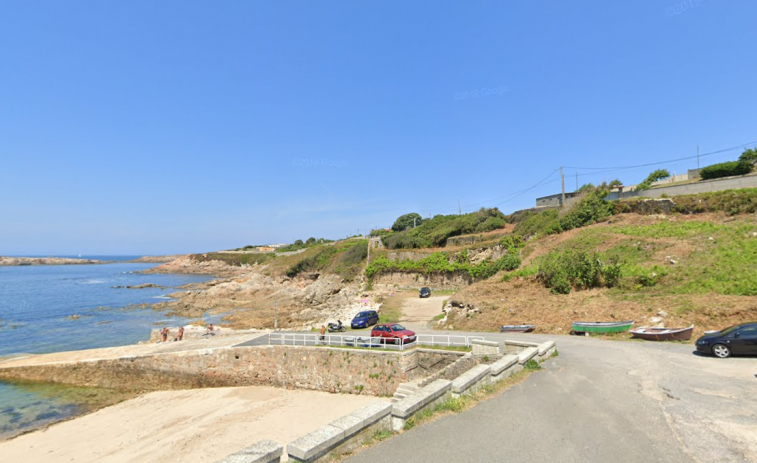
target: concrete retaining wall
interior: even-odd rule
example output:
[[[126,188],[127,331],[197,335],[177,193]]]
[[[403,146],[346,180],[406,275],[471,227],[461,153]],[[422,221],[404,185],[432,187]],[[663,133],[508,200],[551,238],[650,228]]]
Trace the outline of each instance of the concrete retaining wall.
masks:
[[[720,179],[716,179],[681,185],[676,185],[654,188],[648,190],[638,191],[624,191],[621,193],[614,191],[609,194],[606,199],[611,200],[626,199],[636,197],[658,198],[663,195],[672,196],[685,195],[736,189],[749,188],[753,188],[757,187],[757,176],[753,175]]]
[[[376,431],[401,431],[411,417],[427,409],[431,409],[449,398],[471,393],[487,384],[498,382],[523,369],[523,365],[519,361],[526,362],[531,359],[545,360],[556,350],[555,343],[551,341],[542,344],[524,343],[529,345],[518,355],[506,355],[491,365],[477,365],[461,374],[452,381],[440,379],[434,381],[394,404],[377,403],[351,414],[296,440],[287,446],[287,452],[290,460],[309,463],[338,457],[342,453],[348,453],[353,447],[369,442]],[[371,415],[371,419],[364,418]]]
[[[331,392],[391,396],[400,383],[425,377],[459,359],[459,353],[415,349],[403,352],[357,350],[320,347],[282,346],[222,348],[159,354],[149,356],[35,365],[24,367],[0,368],[0,378],[4,378],[141,391],[211,387],[265,385],[294,389],[307,389]]]

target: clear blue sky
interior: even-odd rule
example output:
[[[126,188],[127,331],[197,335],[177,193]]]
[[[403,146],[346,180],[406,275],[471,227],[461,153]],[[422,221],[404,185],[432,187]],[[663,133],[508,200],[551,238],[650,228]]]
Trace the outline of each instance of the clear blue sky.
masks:
[[[697,143],[703,153],[757,141],[757,3],[752,0],[526,1],[119,1],[55,1],[4,1],[0,7],[0,254],[151,254],[195,252],[315,237],[338,238],[377,226],[390,226],[399,214],[416,211],[424,216],[456,212],[459,200],[464,211],[496,205],[505,213],[533,206],[536,197],[560,192],[558,166],[611,167],[644,164],[696,155]],[[634,185],[657,167],[680,173],[697,166],[695,160],[610,172],[565,168],[567,191],[582,183],[616,179]],[[702,158],[702,165],[736,159],[739,149]],[[552,174],[545,183],[514,196]]]

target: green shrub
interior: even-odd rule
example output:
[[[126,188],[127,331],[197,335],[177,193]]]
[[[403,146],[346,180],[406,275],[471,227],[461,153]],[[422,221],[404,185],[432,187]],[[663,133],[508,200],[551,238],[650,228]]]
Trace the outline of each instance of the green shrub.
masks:
[[[544,286],[551,289],[554,294],[568,294],[572,288],[583,289],[594,288],[603,286],[612,288],[618,284],[621,274],[621,265],[613,259],[607,259],[603,263],[600,254],[569,250],[563,251],[553,251],[543,258],[540,263],[537,278]]]
[[[739,160],[741,162],[748,162],[753,164],[753,163],[757,162],[757,149],[747,149],[740,155]]]
[[[368,245],[367,241],[363,241],[350,247],[341,255],[337,261],[336,267],[334,271],[347,281],[352,281],[359,272],[363,262],[366,258],[368,253]]]
[[[660,169],[654,171],[648,175],[648,177],[637,185],[635,189],[638,191],[648,190],[654,182],[670,177],[670,172],[664,169]]]
[[[382,255],[377,256],[366,268],[365,275],[370,279],[375,275],[387,272],[421,273],[428,274],[463,272],[476,279],[487,279],[503,269],[509,271],[519,268],[521,261],[518,255],[507,253],[496,261],[488,259],[472,266],[467,257],[467,250],[460,252],[452,262],[447,253],[435,252],[422,259],[416,260],[407,259],[399,261],[392,261]]]
[[[538,235],[544,235],[548,229],[555,225],[559,224],[559,215],[557,209],[549,209],[544,211],[534,212],[530,211],[520,216],[514,228],[513,233],[524,237],[528,237]]]
[[[498,217],[489,217],[483,222],[479,223],[476,227],[474,231],[477,232],[484,232],[491,231],[497,229],[503,228],[506,224],[505,219]]]
[[[504,226],[506,217],[496,208],[487,209],[483,208],[478,211],[462,215],[438,215],[430,219],[424,219],[421,223],[416,222],[416,227],[397,232],[382,238],[383,243],[388,249],[442,247],[446,246],[446,241],[450,237],[496,229]]]
[[[731,162],[727,162],[711,165],[701,169],[700,171],[700,175],[702,179],[706,180],[724,177],[743,175],[750,173],[753,169],[753,165],[749,162],[741,161],[733,161]]]
[[[602,188],[598,188],[593,191],[585,195],[579,202],[572,206],[568,213],[560,218],[557,226],[553,225],[548,231],[548,233],[558,233],[593,224],[601,221],[612,215],[612,205],[603,199],[607,196],[608,189]]]

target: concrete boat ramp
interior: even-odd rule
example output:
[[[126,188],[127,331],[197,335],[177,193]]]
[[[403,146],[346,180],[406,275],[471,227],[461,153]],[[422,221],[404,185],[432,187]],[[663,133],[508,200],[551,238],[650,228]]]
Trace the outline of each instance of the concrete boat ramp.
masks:
[[[182,352],[195,352],[210,349],[217,349],[228,348],[253,341],[268,335],[268,331],[257,331],[235,334],[227,334],[192,338],[180,341],[155,342],[113,347],[42,354],[16,354],[0,358],[0,369],[64,363],[124,359]]]

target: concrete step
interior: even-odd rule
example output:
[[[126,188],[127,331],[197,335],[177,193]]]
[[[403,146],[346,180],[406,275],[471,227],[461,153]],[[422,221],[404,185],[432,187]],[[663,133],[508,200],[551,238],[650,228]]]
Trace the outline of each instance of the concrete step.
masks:
[[[417,388],[413,389],[406,387],[402,387],[404,386],[400,385],[397,390],[396,393],[400,393],[406,395],[407,395],[411,394],[417,390]]]
[[[419,389],[418,385],[412,382],[403,383],[399,384],[397,389],[391,400],[392,402],[396,402],[402,399],[415,392]]]

